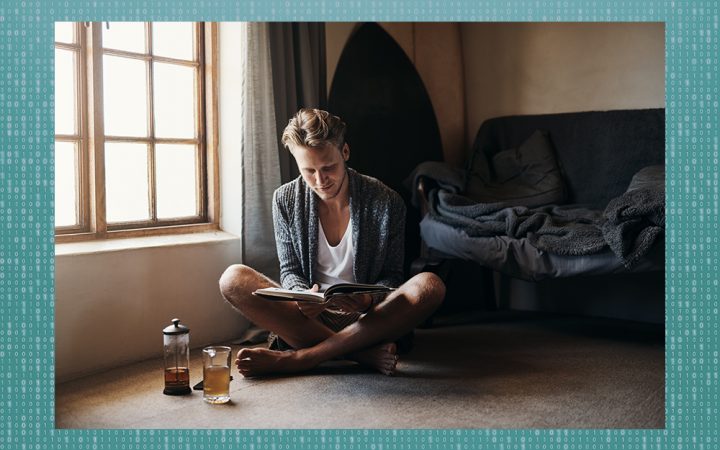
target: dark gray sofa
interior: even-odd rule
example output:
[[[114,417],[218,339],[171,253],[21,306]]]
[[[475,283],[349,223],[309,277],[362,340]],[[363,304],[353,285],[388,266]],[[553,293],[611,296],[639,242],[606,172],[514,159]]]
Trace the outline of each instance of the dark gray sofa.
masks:
[[[497,208],[489,208],[500,222],[509,220],[505,208],[512,208],[524,217],[529,214],[523,206],[530,206],[532,212],[546,203],[561,205],[560,212],[579,207],[594,227],[616,200],[639,192],[632,187],[644,187],[642,175],[651,172],[655,182],[663,183],[665,109],[642,109],[500,117],[486,120],[479,129],[465,168],[456,169],[434,162],[419,166],[412,178],[415,188],[414,202],[422,209],[423,217],[420,227],[423,244],[422,257],[412,265],[417,271],[447,259],[467,260],[511,278],[535,282],[570,277],[594,277],[604,284],[613,279],[628,281],[628,275],[642,274],[635,279],[652,284],[655,295],[662,290],[664,269],[664,192],[654,198],[657,204],[662,199],[662,224],[652,223],[655,232],[646,251],[632,261],[618,257],[617,248],[606,247],[599,251],[553,253],[539,242],[535,233],[531,232],[518,236],[513,233],[487,233],[482,228],[463,226],[466,220],[478,220],[477,212],[458,218],[445,216],[441,207],[442,196],[452,199],[458,210],[485,211],[486,202],[498,201]],[[512,185],[513,174],[503,175],[501,152],[513,149],[512,155],[526,164],[520,177],[537,164],[526,161],[538,147],[522,150],[541,131],[545,140],[539,144],[541,152],[546,147],[551,148],[557,163],[556,169],[541,168],[542,175],[525,181],[531,191],[538,187],[530,196],[522,186],[512,195],[496,199],[492,195],[502,195],[506,180]],[[563,179],[561,189],[551,186],[554,178]],[[481,226],[488,216],[480,215]],[[465,200],[465,195],[476,200]]]

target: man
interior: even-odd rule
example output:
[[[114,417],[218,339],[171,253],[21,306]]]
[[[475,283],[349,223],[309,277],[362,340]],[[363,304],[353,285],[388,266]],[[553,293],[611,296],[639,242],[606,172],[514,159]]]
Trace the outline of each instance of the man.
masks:
[[[440,278],[431,273],[420,273],[403,284],[403,257],[405,206],[399,195],[374,178],[362,175],[346,166],[351,151],[344,139],[346,126],[339,117],[318,109],[301,109],[289,122],[282,136],[282,143],[293,155],[302,176],[276,189],[273,200],[273,215],[277,248],[280,265],[280,283],[284,288],[322,290],[337,282],[350,282],[380,284],[398,288],[385,297],[379,298],[364,294],[344,296],[325,305],[290,302],[272,302],[251,294],[255,289],[279,286],[276,282],[245,265],[231,265],[220,278],[220,287],[223,297],[250,320],[275,334],[269,348],[248,348],[240,350],[235,362],[241,374],[248,376],[307,370],[333,358],[344,357],[374,368],[388,376],[394,373],[398,357],[395,341],[427,318],[442,302],[446,290]],[[277,351],[285,347],[292,351]]]

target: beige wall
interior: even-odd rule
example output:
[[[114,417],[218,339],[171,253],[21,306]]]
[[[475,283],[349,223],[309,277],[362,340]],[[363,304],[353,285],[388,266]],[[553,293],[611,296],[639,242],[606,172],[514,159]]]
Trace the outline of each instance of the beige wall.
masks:
[[[161,358],[163,349],[162,329],[176,316],[191,329],[191,346],[195,348],[236,338],[248,327],[248,321],[232,309],[219,293],[218,282],[220,276],[227,266],[237,261],[239,253],[239,239],[228,238],[213,242],[91,252],[56,256],[55,315],[55,346],[56,379],[61,382],[91,373],[150,358]]]
[[[416,56],[415,65],[429,93],[436,115],[441,135],[445,161],[454,165],[462,165],[462,160],[457,157],[462,155],[465,147],[464,137],[465,129],[465,91],[463,75],[461,37],[459,25],[451,23],[423,23],[416,25],[414,48]]]
[[[446,161],[456,165],[462,162],[479,126],[485,119],[502,115],[547,113],[615,109],[664,107],[664,24],[658,23],[380,23],[398,43],[414,63],[430,95],[440,128]],[[357,23],[327,23],[328,88],[344,45]]]
[[[450,23],[380,23],[384,30],[393,37],[414,64],[425,86],[433,106],[438,123],[445,159],[453,163],[455,156],[461,154],[464,148],[465,122],[465,112],[461,46],[460,41],[460,28],[458,24]],[[326,23],[326,34],[328,88],[329,92],[337,64],[347,39],[358,24],[354,23]]]
[[[466,86],[467,116],[467,139],[471,143],[479,126],[485,119],[502,115],[547,113],[615,109],[664,107],[664,25],[660,23],[586,23],[580,24],[558,23],[525,23],[487,24],[461,24]]]

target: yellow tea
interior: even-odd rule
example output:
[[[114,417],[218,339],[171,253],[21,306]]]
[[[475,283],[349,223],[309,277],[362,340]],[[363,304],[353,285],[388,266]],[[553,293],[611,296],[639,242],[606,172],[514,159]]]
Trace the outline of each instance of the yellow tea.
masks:
[[[226,403],[230,398],[229,394],[230,368],[227,366],[211,366],[209,367],[204,367],[204,378],[203,382],[204,398],[208,403]]]
[[[165,388],[163,393],[171,395],[185,394],[190,392],[189,383],[189,368],[185,367],[179,367],[175,368],[166,368],[164,374]]]

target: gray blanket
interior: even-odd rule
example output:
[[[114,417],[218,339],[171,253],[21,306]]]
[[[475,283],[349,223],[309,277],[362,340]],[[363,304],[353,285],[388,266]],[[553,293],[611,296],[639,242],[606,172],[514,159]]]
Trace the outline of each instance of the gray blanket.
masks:
[[[628,269],[648,252],[658,237],[662,236],[665,222],[664,191],[663,186],[653,186],[627,192],[612,200],[603,211],[594,210],[575,205],[549,206],[530,208],[520,206],[508,207],[501,203],[477,203],[463,196],[440,189],[433,190],[430,194],[430,213],[433,219],[461,229],[469,236],[479,238],[504,235],[513,238],[527,238],[532,245],[541,250],[560,255],[569,256],[587,255],[603,251],[609,247],[621,260]]]
[[[604,219],[600,225],[604,238],[613,252],[620,257],[626,267],[630,268],[651,249],[656,240],[664,235],[665,223],[665,194],[664,189],[654,188],[639,188],[625,193],[609,202],[603,214]]]

